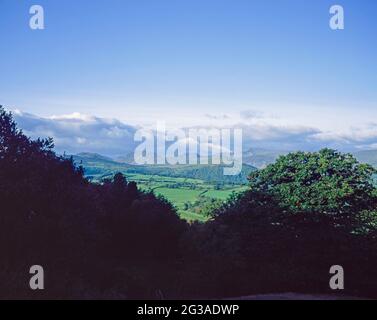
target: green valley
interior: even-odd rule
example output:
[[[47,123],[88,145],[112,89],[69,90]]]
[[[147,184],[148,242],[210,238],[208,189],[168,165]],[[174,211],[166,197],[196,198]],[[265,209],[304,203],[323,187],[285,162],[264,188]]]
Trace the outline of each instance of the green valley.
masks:
[[[244,165],[241,174],[237,176],[223,176],[223,167],[212,165],[148,166],[136,165],[118,162],[110,158],[102,156],[98,154],[84,153],[72,156],[74,162],[84,168],[85,176],[93,182],[101,183],[104,179],[112,178],[115,173],[120,172],[124,174],[129,181],[135,181],[141,190],[154,192],[157,195],[162,196],[175,206],[180,216],[189,221],[205,221],[209,218],[205,215],[204,210],[208,205],[219,204],[224,201],[233,193],[244,192],[247,188],[247,175],[256,169],[252,166]]]
[[[92,182],[100,183],[105,179],[111,179],[115,173],[119,172],[125,175],[129,181],[135,181],[139,189],[145,191],[149,191],[162,196],[174,205],[181,217],[189,221],[205,221],[209,218],[205,215],[205,208],[215,204],[219,204],[229,198],[230,194],[246,191],[248,182],[247,177],[253,171],[258,170],[253,166],[244,164],[241,174],[237,176],[224,176],[223,171],[223,167],[214,165],[181,165],[177,166],[161,165],[136,165],[115,160],[98,154],[88,153],[81,153],[72,156],[74,162],[84,168],[85,176]],[[367,151],[354,154],[361,161],[375,165],[376,151]],[[268,158],[264,158],[260,161],[265,165],[272,160]],[[258,150],[252,153],[257,154]]]

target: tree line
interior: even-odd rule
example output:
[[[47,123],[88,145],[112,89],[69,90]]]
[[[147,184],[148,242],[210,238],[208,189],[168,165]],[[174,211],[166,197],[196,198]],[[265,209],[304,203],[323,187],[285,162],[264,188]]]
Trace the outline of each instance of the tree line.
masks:
[[[261,293],[284,292],[288,291],[318,293],[329,292],[329,268],[333,265],[343,265],[347,284],[344,293],[377,298],[377,255],[376,251],[377,195],[373,179],[375,171],[371,166],[360,164],[350,155],[327,149],[312,153],[297,152],[280,157],[276,162],[262,170],[252,172],[249,178],[250,189],[242,194],[235,194],[224,203],[211,204],[207,211],[211,218],[208,222],[190,224],[180,219],[171,204],[163,198],[140,189],[120,173],[98,185],[84,178],[82,168],[75,166],[72,160],[56,155],[52,139],[30,139],[18,128],[11,114],[0,108],[0,298],[63,299],[220,298]],[[34,291],[29,288],[29,267],[37,264],[43,266],[45,274],[45,290]]]

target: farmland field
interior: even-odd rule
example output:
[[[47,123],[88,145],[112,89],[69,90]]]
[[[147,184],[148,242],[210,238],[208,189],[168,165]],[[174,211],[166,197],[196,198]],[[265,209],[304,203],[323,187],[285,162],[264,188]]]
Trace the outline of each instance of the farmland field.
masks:
[[[233,192],[242,192],[248,188],[244,186],[224,185],[217,191],[215,185],[196,179],[175,178],[153,175],[155,176],[125,174],[128,180],[137,182],[140,189],[147,191],[152,191],[157,195],[161,195],[175,206],[180,216],[189,221],[205,221],[209,218],[200,213],[200,203],[208,202],[210,199],[223,200],[225,201]],[[191,208],[194,203],[197,204],[195,209]]]
[[[173,167],[165,166],[158,167],[154,166],[137,166],[116,162],[108,158],[93,154],[81,154],[74,157],[75,162],[83,167],[86,177],[91,181],[100,183],[105,179],[111,179],[115,173],[120,172],[126,177],[128,181],[133,181],[137,183],[139,189],[162,196],[170,202],[176,209],[181,218],[191,221],[205,221],[209,218],[202,212],[205,206],[216,202],[218,204],[225,200],[234,192],[241,192],[247,189],[245,178],[253,167],[245,167],[242,177],[230,178],[223,175],[221,168],[214,166],[177,166]]]

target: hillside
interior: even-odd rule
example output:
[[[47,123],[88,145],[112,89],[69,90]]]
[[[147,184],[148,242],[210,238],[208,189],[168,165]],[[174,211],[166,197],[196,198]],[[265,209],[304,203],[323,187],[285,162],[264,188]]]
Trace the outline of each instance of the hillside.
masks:
[[[82,165],[85,171],[85,175],[91,180],[98,181],[102,178],[120,171],[126,175],[130,174],[157,175],[168,177],[183,178],[198,179],[215,184],[233,184],[238,185],[247,183],[247,176],[257,168],[244,164],[241,174],[234,176],[225,176],[223,173],[223,167],[215,165],[179,165],[175,166],[165,165],[155,165],[151,166],[145,165],[137,165],[120,162],[98,154],[83,153],[71,156],[77,165]]]
[[[250,173],[257,169],[248,165],[244,165],[241,174],[237,176],[224,176],[222,167],[213,165],[145,166],[136,165],[122,162],[97,154],[83,153],[72,156],[75,163],[82,166],[86,177],[93,182],[100,182],[106,179],[111,179],[115,173],[120,172],[124,174],[129,181],[135,181],[139,189],[147,191],[152,191],[157,195],[162,195],[174,205],[182,218],[191,221],[195,220],[204,221],[209,218],[203,214],[203,209],[207,206],[219,201],[224,201],[234,192],[241,192],[247,189],[247,178]]]

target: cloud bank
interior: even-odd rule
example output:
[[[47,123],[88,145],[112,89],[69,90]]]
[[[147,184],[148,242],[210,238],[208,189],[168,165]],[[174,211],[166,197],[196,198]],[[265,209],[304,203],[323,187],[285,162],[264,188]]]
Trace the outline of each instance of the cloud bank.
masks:
[[[55,116],[44,118],[30,114],[16,111],[13,114],[18,126],[23,130],[25,134],[33,138],[39,138],[53,137],[56,150],[59,154],[65,152],[71,154],[82,152],[91,152],[100,153],[111,156],[124,154],[133,151],[134,145],[133,139],[136,128],[115,119],[106,119],[74,113],[69,115]]]
[[[107,119],[76,113],[65,115],[46,117],[45,118],[15,110],[13,115],[19,127],[23,130],[25,134],[33,138],[39,138],[53,137],[57,153],[73,154],[83,152],[94,152],[109,156],[117,156],[126,155],[134,151],[136,144],[133,139],[137,128],[116,119]],[[377,149],[377,123],[371,123],[359,128],[354,128],[341,132],[325,132],[316,128],[297,125],[291,125],[274,122],[262,117],[262,114],[252,111],[248,112],[244,111],[240,120],[227,127],[243,128],[243,146],[245,151],[251,148],[261,148],[275,150],[284,150],[288,151],[303,150],[311,151],[326,147],[336,148],[342,151],[351,151],[363,149]]]

